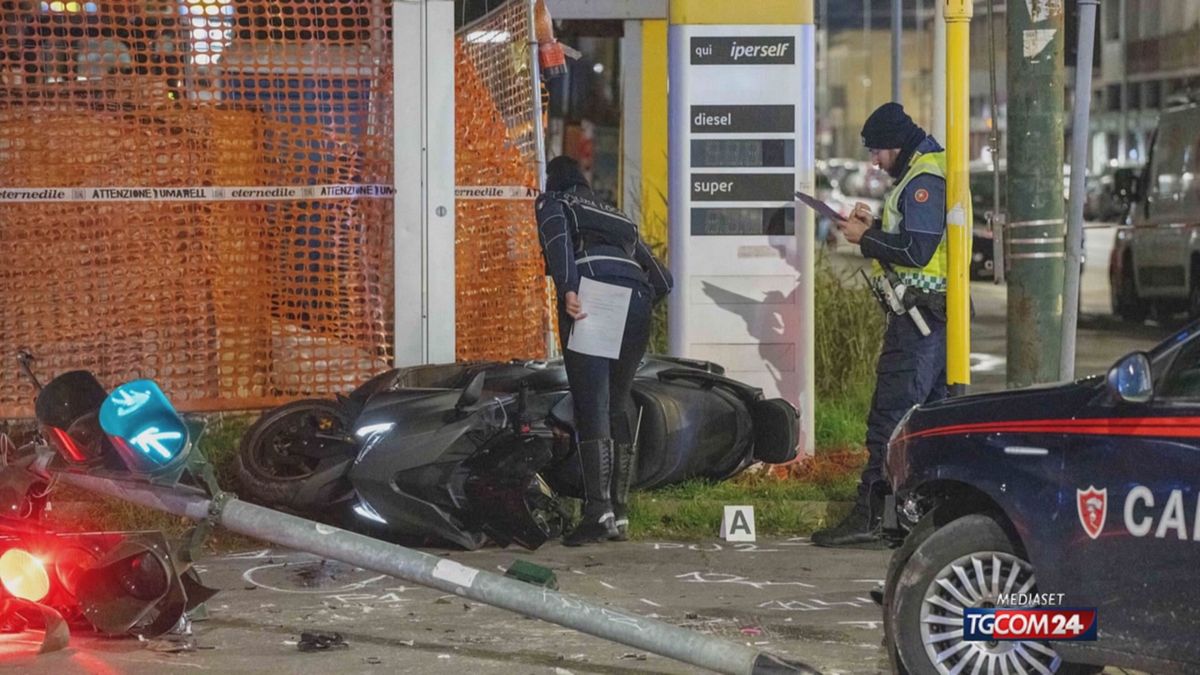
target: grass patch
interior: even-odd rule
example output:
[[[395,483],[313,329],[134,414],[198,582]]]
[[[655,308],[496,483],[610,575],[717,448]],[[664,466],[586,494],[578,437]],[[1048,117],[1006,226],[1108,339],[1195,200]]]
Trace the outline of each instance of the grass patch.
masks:
[[[209,417],[207,427],[197,446],[213,466],[219,484],[223,490],[235,491],[237,485],[236,481],[235,460],[241,439],[258,414],[243,414],[218,415]]]
[[[834,271],[827,258],[822,256],[817,260],[815,276],[816,321],[814,346],[817,402],[818,407],[823,401],[859,400],[864,390],[869,392],[874,384],[876,363],[880,352],[885,325],[884,316],[870,292],[853,275],[840,275]]]
[[[814,410],[817,453],[822,453],[851,448],[863,448],[865,440],[867,427],[866,421],[870,408],[873,389],[873,382],[839,396],[818,397]]]
[[[843,517],[853,499],[864,455],[858,452],[830,452],[778,470],[746,474],[722,483],[691,481],[651,492],[634,494],[631,500],[630,525],[635,538],[710,539],[717,536],[724,505],[753,505],[755,509],[757,532],[764,536],[795,536],[807,534]]]
[[[876,364],[881,347],[885,325],[884,317],[869,290],[853,276],[836,274],[827,258],[821,256],[816,266],[816,320],[815,343],[816,400],[814,408],[817,453],[864,447],[866,432],[866,421],[874,389]]]

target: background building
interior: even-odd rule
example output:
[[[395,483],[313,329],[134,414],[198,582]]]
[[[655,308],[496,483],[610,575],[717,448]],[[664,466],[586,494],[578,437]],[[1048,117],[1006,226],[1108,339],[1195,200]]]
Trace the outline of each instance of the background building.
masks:
[[[1107,0],[1101,4],[1100,19],[1101,41],[1098,45],[1101,64],[1096,72],[1092,118],[1092,161],[1094,167],[1107,162],[1144,162],[1159,111],[1173,99],[1187,92],[1200,93],[1200,3],[1192,0]]]

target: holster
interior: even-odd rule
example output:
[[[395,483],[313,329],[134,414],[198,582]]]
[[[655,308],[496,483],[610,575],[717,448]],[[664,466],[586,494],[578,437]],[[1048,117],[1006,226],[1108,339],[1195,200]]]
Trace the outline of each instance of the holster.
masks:
[[[942,322],[946,322],[947,314],[946,295],[943,293],[932,293],[910,288],[906,294],[913,294],[915,306],[923,310],[926,315],[930,315]]]

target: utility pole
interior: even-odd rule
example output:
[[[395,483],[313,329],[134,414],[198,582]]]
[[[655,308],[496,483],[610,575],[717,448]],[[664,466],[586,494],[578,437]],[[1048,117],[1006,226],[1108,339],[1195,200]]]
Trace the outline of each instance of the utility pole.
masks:
[[[946,27],[944,14],[945,0],[932,0],[934,5],[933,34],[934,32],[932,125],[931,130],[936,139],[944,145],[947,141],[946,116]]]
[[[902,4],[903,0],[892,0],[891,15],[891,49],[892,53],[891,68],[891,100],[895,102],[901,102],[902,52],[902,15],[903,9]]]
[[[946,115],[947,137],[945,141],[947,163],[946,238],[948,246],[947,295],[947,353],[946,370],[949,393],[953,396],[965,394],[970,381],[969,357],[970,349],[970,318],[969,271],[972,234],[971,200],[969,195],[970,95],[970,24],[974,7],[970,0],[947,0],[944,13],[946,25]]]
[[[1065,209],[1063,187],[1065,69],[1064,64],[1065,21],[1062,2],[1011,2],[1008,6],[1008,88],[1007,185],[1009,261],[1007,319],[1007,382],[1010,387],[1058,380],[1062,326],[1062,299],[1064,272]]]
[[[1069,381],[1075,378],[1075,346],[1080,294],[1080,276],[1083,259],[1083,207],[1085,186],[1091,98],[1095,26],[1099,0],[1079,0],[1079,22],[1077,59],[1075,84],[1071,156],[1071,175],[1065,265],[1063,337],[1061,346],[1060,379]]]

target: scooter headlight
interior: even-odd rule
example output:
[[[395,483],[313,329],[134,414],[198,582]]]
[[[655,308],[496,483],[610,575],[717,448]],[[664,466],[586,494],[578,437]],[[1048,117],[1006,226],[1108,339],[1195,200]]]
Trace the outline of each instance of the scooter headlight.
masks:
[[[370,504],[360,498],[358,502],[353,508],[354,512],[365,519],[386,525],[388,521],[380,515]]]
[[[355,436],[361,439],[366,439],[373,436],[384,434],[394,429],[395,423],[391,422],[381,423],[371,424],[361,427],[355,431]]]
[[[395,427],[395,422],[385,422],[366,425],[357,429],[354,434],[360,441],[360,447],[355,460],[355,464],[361,461],[368,452]]]

